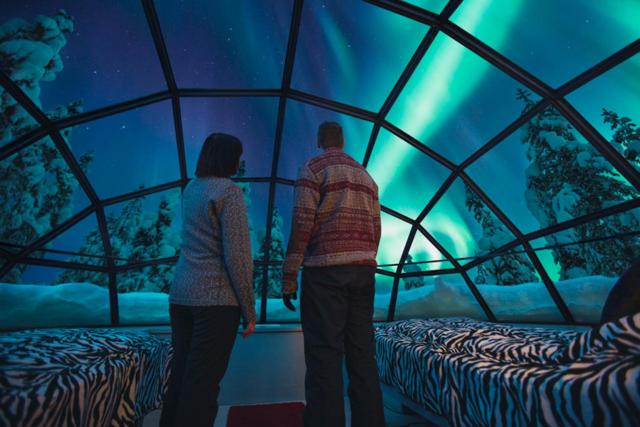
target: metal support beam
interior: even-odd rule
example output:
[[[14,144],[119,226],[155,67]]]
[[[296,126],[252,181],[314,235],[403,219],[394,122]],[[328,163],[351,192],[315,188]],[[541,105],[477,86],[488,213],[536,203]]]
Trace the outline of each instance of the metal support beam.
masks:
[[[292,13],[286,54],[281,85],[281,91],[279,103],[274,142],[274,148],[272,160],[271,175],[271,181],[269,189],[266,229],[264,242],[265,246],[264,251],[265,257],[264,261],[269,265],[271,241],[273,213],[275,206],[275,202],[276,182],[278,174],[278,166],[285,118],[287,97],[292,93],[290,89],[296,52],[297,43],[301,20],[303,4],[303,0],[295,0]],[[266,324],[267,318],[268,266],[262,269],[263,282],[262,287],[260,315],[259,321]]]

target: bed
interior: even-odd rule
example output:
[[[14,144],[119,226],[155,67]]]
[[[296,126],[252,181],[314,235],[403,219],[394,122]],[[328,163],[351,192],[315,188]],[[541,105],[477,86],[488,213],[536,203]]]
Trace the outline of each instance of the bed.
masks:
[[[120,426],[135,425],[150,411],[160,407],[165,388],[171,353],[169,341],[140,330],[122,329],[42,329],[0,334],[0,425],[7,426]]]
[[[457,318],[415,319],[384,324],[376,328],[376,356],[382,383],[403,396],[411,406],[418,405],[426,411],[446,419],[451,426],[526,426],[537,425],[560,426],[569,425],[640,426],[640,312],[585,332],[544,328],[529,328]]]

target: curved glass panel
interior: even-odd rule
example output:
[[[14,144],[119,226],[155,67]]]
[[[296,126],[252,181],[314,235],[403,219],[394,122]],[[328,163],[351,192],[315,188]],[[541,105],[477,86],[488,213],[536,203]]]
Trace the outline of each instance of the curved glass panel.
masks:
[[[179,179],[180,175],[171,103],[167,101],[161,102],[103,118],[93,122],[84,123],[67,130],[74,154],[80,160],[83,156],[88,157],[86,170],[87,175],[100,198],[107,198]]]
[[[411,224],[383,212],[381,214],[381,239],[377,256],[377,262],[380,268],[392,272],[397,271],[397,265],[400,261],[401,256],[407,241],[407,238],[411,229]]]
[[[278,106],[278,98],[181,98],[181,105],[188,176],[193,177],[195,173],[198,158],[203,144],[208,135],[215,132],[227,133],[238,137],[243,144],[244,177],[265,177],[271,175],[271,160],[273,156],[273,148]]]
[[[467,169],[469,175],[522,232],[526,233],[602,209],[639,196],[638,192],[606,161],[594,147],[590,144],[553,108],[547,108],[519,130],[480,158]]]
[[[181,210],[180,205],[180,188],[174,189],[137,198],[113,205],[107,206],[105,210],[107,226],[113,255],[117,265],[131,264],[154,259],[168,258],[177,255],[180,245]],[[148,289],[164,289],[165,279],[158,278],[143,285]],[[88,252],[88,248],[81,252]]]
[[[591,222],[532,241],[533,248],[550,248],[537,251],[545,268],[576,321],[588,323],[599,323],[603,307],[611,289],[621,274],[625,272],[640,255],[640,208]]]
[[[375,279],[374,311],[373,320],[378,322],[387,320],[394,279],[393,277],[381,274],[376,274]]]
[[[445,259],[446,258],[419,230],[415,236],[409,253],[403,268],[403,273],[417,273],[423,271],[428,271],[448,269],[454,268],[453,264]],[[420,278],[414,279],[405,278],[403,282],[407,283],[412,281],[421,282]]]
[[[517,82],[444,34],[439,34],[434,41],[391,109],[387,117],[389,121],[423,143],[456,163],[460,163],[501,131],[521,114],[524,105],[516,99],[517,91],[523,87]]]
[[[412,218],[416,218],[426,206],[430,199],[450,174],[450,170],[436,162],[427,155],[410,145],[385,129],[381,129],[375,144],[367,169],[378,185],[381,204]]]
[[[409,282],[400,283],[394,319],[398,320],[418,318],[426,318],[459,316],[482,320],[486,320],[484,313],[462,277],[458,273],[440,276],[424,276],[419,284],[411,283],[412,287],[407,286]]]
[[[5,160],[0,161],[0,234],[0,242],[16,245],[12,250],[17,250],[32,243],[37,239],[52,231],[81,210],[89,206],[89,201],[63,157],[49,138],[45,138],[30,145]]]
[[[46,245],[43,252],[43,257],[49,259],[91,265],[106,266],[106,261],[102,236],[94,213],[78,223]]]
[[[292,82],[292,87],[338,101],[374,111],[380,108],[428,29],[425,25],[396,14],[392,14],[379,7],[356,0],[331,0],[319,2],[305,2],[303,11]]]
[[[468,274],[491,309],[498,321],[511,321],[548,322],[563,323],[564,320],[541,279],[537,271],[521,246],[512,251],[500,256],[493,257],[480,265],[469,270]]]
[[[509,231],[481,200],[476,193],[467,186],[459,177],[454,182],[430,211],[422,222],[426,230],[455,258],[463,265],[470,261],[474,257],[484,255],[515,239]]]
[[[566,97],[579,111],[636,169],[640,171],[640,97],[636,95],[640,93],[640,54],[635,56],[604,74]]]
[[[298,169],[309,159],[321,154],[321,150],[317,146],[317,133],[319,125],[325,121],[336,121],[342,126],[345,143],[344,151],[357,161],[362,163],[369,140],[373,124],[353,117],[288,99],[283,131],[278,170],[278,177],[297,179]]]
[[[122,271],[116,274],[116,283],[118,291],[118,303],[120,324],[124,325],[159,324],[165,324],[170,322],[169,313],[169,290],[175,271],[175,264],[160,264],[140,268]]]
[[[156,6],[177,82],[180,87],[218,88],[227,87],[275,88],[281,85],[283,66],[285,58],[293,5],[292,1],[265,2],[260,0],[244,0],[241,4],[232,0],[215,1],[199,0],[186,3],[167,0],[156,1]]]
[[[63,115],[70,115],[166,89],[166,85],[141,2],[125,0],[102,1],[96,0],[79,1],[71,0],[27,0],[18,2],[4,2],[0,23],[21,29],[10,37],[23,47],[15,52],[22,52],[11,67],[9,75],[26,77],[34,85],[43,89],[27,93],[38,104],[38,95],[45,112],[61,107],[65,110]],[[11,24],[6,24],[7,19],[16,18]]]
[[[614,4],[600,1],[578,0],[563,2],[552,0],[529,1],[525,0],[494,0],[486,2],[464,1],[452,16],[453,22],[553,86],[558,86],[637,39],[640,35],[637,22],[640,17],[640,4],[634,0],[619,0]],[[541,31],[531,31],[532,25],[542,25]]]
[[[101,326],[110,324],[110,312],[108,278],[106,273],[18,264],[6,275],[1,279],[0,288],[0,329],[16,329],[59,326]]]

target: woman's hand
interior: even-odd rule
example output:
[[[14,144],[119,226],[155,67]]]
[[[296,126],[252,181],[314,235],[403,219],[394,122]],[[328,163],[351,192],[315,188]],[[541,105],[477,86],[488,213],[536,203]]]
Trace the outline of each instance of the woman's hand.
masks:
[[[256,322],[254,321],[247,323],[242,333],[241,334],[243,338],[243,339],[248,337],[254,333],[255,329]]]

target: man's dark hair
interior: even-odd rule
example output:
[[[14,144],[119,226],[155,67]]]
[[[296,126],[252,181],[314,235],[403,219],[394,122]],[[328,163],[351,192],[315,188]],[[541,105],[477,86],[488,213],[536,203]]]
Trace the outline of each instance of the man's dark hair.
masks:
[[[319,126],[318,133],[318,142],[321,148],[328,148],[335,147],[340,148],[344,147],[344,139],[343,135],[342,128],[337,122],[331,122],[325,121]]]
[[[240,157],[242,155],[243,149],[241,141],[234,136],[222,133],[213,133],[206,138],[200,153],[198,160],[195,174],[198,178],[211,177],[229,177],[236,174],[238,170]]]

